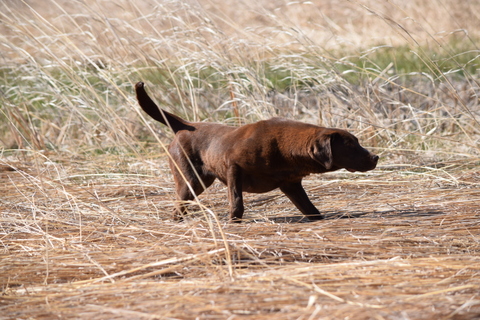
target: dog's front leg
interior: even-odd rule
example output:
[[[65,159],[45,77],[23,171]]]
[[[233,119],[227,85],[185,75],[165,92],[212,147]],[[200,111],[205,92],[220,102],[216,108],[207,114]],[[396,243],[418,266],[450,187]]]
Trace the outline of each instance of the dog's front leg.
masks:
[[[311,220],[319,220],[323,219],[323,217],[315,206],[313,205],[300,182],[291,183],[283,186],[279,188],[292,202],[301,212]]]
[[[227,181],[228,195],[230,207],[230,222],[240,223],[243,216],[244,210],[242,187],[243,182],[242,179],[242,170],[236,165],[234,164],[229,166],[227,170]]]

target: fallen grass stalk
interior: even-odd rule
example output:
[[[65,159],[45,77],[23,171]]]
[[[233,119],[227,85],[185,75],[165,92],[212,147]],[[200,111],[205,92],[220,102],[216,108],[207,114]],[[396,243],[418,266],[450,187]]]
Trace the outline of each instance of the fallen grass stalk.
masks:
[[[125,270],[114,274],[111,274],[101,278],[81,281],[74,282],[73,284],[75,285],[101,282],[107,280],[114,282],[114,278],[127,275],[133,273],[149,268],[157,267],[169,264],[182,264],[186,262],[191,262],[200,260],[202,258],[217,254],[225,251],[225,248],[221,248],[219,249],[212,250],[205,253],[192,255],[186,257],[178,258],[176,257],[157,262],[144,265],[129,270]],[[145,277],[149,277],[155,275],[163,273],[162,270],[151,272],[146,274]],[[138,279],[138,276],[134,276],[134,279]],[[102,267],[102,272],[107,273],[104,271]]]
[[[314,283],[311,285],[302,282],[294,279],[289,278],[285,280],[287,280],[306,287],[313,290],[334,300],[343,303],[348,303],[346,304],[357,306],[371,308],[384,308],[384,306],[376,305],[365,304],[357,302],[346,300],[330,293],[320,288]]]
[[[408,301],[413,300],[440,294],[445,293],[456,291],[458,291],[466,289],[475,288],[476,290],[480,289],[478,286],[472,285],[464,285],[462,286],[461,286],[450,288],[445,289],[432,292],[425,293],[417,296],[409,297],[404,300]]]

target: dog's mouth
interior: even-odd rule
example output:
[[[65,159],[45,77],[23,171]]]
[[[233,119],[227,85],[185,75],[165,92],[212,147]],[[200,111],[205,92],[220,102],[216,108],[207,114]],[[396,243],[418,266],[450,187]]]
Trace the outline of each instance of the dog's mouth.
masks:
[[[375,168],[371,168],[365,169],[364,168],[360,169],[346,168],[344,168],[348,171],[352,173],[359,172],[363,172],[363,173],[371,170]]]
[[[359,163],[358,165],[354,165],[355,169],[351,167],[345,167],[346,170],[353,173],[356,172],[366,172],[375,169],[376,165],[377,165],[378,159],[379,157],[375,155],[371,156],[371,161],[370,161],[363,163]]]

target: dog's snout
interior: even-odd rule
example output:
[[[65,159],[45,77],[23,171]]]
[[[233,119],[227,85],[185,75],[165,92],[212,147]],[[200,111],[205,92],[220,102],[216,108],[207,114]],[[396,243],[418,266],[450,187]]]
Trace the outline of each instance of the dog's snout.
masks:
[[[372,155],[371,158],[373,162],[377,163],[379,159],[379,156],[377,155]]]

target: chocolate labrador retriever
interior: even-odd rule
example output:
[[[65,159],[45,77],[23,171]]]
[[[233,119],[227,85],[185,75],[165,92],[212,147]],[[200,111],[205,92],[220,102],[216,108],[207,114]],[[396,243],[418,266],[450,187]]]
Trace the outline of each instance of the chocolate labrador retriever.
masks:
[[[138,82],[135,86],[137,98],[142,109],[154,119],[171,128],[176,135],[169,147],[171,169],[175,180],[177,197],[179,201],[174,211],[174,218],[181,220],[185,211],[185,201],[194,200],[194,195],[199,195],[215,181],[216,177],[227,186],[230,206],[230,219],[234,222],[240,222],[244,212],[242,192],[263,193],[278,188],[286,195],[301,212],[311,220],[319,220],[324,218],[311,202],[301,184],[303,177],[313,173],[321,173],[338,170],[344,168],[351,172],[358,171],[365,172],[375,168],[379,157],[360,146],[357,138],[344,130],[327,128],[281,118],[274,118],[238,127],[234,127],[213,123],[193,123],[158,108],[145,91],[143,82]]]

